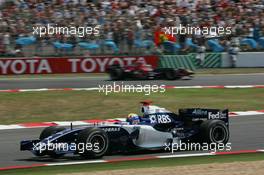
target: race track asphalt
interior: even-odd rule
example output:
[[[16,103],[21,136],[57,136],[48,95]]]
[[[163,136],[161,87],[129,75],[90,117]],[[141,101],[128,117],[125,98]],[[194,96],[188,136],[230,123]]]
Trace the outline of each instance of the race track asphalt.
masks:
[[[106,76],[97,77],[55,77],[49,78],[45,77],[37,78],[13,78],[9,77],[5,78],[0,78],[0,89],[27,89],[48,88],[86,88],[97,87],[104,84],[112,84],[113,82],[108,80],[110,79]],[[180,86],[198,86],[198,85],[202,86],[227,85],[264,85],[264,74],[231,74],[229,75],[200,75],[196,76],[189,80],[177,80],[173,81],[159,80],[135,81],[118,81],[115,83],[122,84],[120,83],[127,84],[132,84],[136,85],[140,84],[145,85],[145,84],[150,85],[154,84],[157,85]]]
[[[37,128],[33,129],[25,129],[3,130],[0,131],[0,167],[36,164],[46,163],[65,162],[80,161],[80,156],[69,156],[59,159],[55,160],[48,158],[39,158],[35,157],[29,152],[23,152],[19,150],[19,141],[26,139],[37,139],[40,133],[43,128]],[[247,150],[264,149],[264,115],[259,115],[257,116],[248,116],[234,117],[230,118],[230,142],[232,147],[232,151],[239,150]],[[137,155],[117,155],[113,156],[105,156],[104,159],[120,158],[121,157],[128,156],[132,157],[135,156],[140,157]],[[141,154],[140,156],[161,155],[165,155],[170,153],[152,153],[148,154]],[[191,153],[189,152],[178,152],[177,154]]]
[[[61,159],[55,160],[48,158],[39,158],[35,157],[29,152],[21,152],[19,149],[19,142],[22,140],[39,138],[38,137],[43,128],[37,128],[33,129],[23,129],[1,130],[0,133],[0,167],[23,165],[28,165],[38,163],[46,163],[80,161],[79,156],[68,156]],[[108,77],[104,76],[105,77],[67,77],[63,78],[59,77],[55,77],[49,78],[45,77],[37,78],[0,78],[0,89],[25,89],[48,88],[82,88],[97,87],[104,84],[112,84]],[[252,116],[234,117],[230,119],[230,141],[232,144],[232,150],[245,150],[264,149],[264,115],[259,115],[257,116]],[[250,74],[244,75],[240,75],[199,75],[190,80],[164,81],[165,80],[145,81],[125,81],[124,84],[149,84],[181,86],[193,86],[199,85],[203,86],[226,85],[264,85],[264,74]],[[107,156],[103,159],[109,159],[127,156],[133,157],[138,155],[116,155],[114,156]],[[153,153],[149,154],[144,154],[139,156],[162,155],[170,153]],[[180,152],[176,154],[183,154],[187,152]],[[124,83],[120,81],[116,83]]]

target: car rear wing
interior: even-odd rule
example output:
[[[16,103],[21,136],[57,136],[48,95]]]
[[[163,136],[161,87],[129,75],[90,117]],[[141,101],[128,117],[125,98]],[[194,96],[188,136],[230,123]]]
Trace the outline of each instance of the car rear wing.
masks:
[[[228,126],[229,120],[229,110],[227,109],[222,110],[216,109],[212,109],[194,108],[187,108],[185,109],[180,109],[179,112],[179,116],[182,117],[192,118],[192,120],[221,120],[225,122]]]

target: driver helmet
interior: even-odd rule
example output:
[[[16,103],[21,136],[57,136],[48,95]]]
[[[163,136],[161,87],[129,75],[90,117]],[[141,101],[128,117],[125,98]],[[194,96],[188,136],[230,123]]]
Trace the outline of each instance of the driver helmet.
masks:
[[[131,124],[135,125],[140,123],[140,118],[137,114],[133,113],[130,113],[127,118],[127,121]]]

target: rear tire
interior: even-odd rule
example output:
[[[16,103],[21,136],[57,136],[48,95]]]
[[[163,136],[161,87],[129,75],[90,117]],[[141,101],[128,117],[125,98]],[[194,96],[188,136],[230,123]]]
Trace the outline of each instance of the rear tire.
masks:
[[[140,70],[135,73],[133,74],[135,75],[137,79],[142,80],[147,80],[149,76],[148,77],[148,73],[143,72],[145,71]]]
[[[169,80],[173,80],[177,79],[176,73],[174,69],[169,69],[165,71],[164,74],[166,79]]]
[[[122,68],[118,67],[113,67],[115,68],[111,68],[109,71],[111,81],[112,80],[122,80],[123,78],[123,72]]]
[[[84,146],[85,149],[83,150],[78,150],[78,152],[82,157],[90,159],[100,158],[104,156],[108,150],[109,144],[109,140],[107,135],[106,132],[99,128],[87,128],[79,133],[77,140],[77,144],[79,145],[82,144],[86,145],[88,144],[92,146],[92,148],[91,149],[87,149],[86,150],[86,146]]]
[[[229,138],[229,130],[225,123],[226,122],[224,122],[220,120],[207,120],[201,124],[201,131],[200,131],[202,136],[202,140],[207,143],[214,143],[218,144],[221,143],[225,144],[228,142]]]

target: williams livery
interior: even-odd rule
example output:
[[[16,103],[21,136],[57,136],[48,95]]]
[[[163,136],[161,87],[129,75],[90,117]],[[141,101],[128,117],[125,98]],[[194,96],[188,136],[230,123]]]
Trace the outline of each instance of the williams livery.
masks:
[[[48,155],[52,157],[58,157],[69,153],[78,154],[86,158],[98,158],[107,154],[111,154],[136,151],[141,150],[161,150],[166,145],[181,141],[209,143],[226,144],[229,139],[229,131],[228,110],[191,108],[185,109],[180,109],[178,114],[169,111],[163,108],[157,106],[151,105],[149,101],[144,101],[141,108],[142,116],[135,114],[129,114],[126,121],[118,121],[115,123],[101,123],[78,127],[72,127],[67,128],[55,126],[45,128],[40,135],[39,139],[33,140],[27,140],[21,141],[21,150],[28,150],[37,156],[41,156]]]

